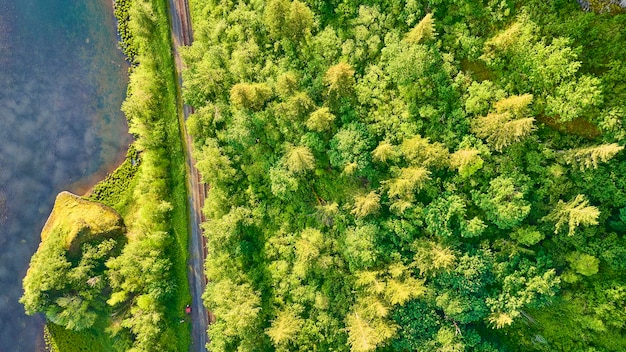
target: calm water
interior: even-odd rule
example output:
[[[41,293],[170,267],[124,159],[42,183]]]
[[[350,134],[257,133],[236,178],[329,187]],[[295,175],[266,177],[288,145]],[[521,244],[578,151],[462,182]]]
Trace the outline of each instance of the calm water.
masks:
[[[38,246],[40,231],[50,211],[56,194],[61,190],[83,192],[99,177],[114,167],[120,160],[129,141],[123,116],[119,110],[125,91],[127,66],[116,45],[116,36],[110,0],[0,0],[0,352],[29,351],[40,350],[42,343],[42,317],[27,317],[18,301],[22,293],[21,284],[31,256]]]

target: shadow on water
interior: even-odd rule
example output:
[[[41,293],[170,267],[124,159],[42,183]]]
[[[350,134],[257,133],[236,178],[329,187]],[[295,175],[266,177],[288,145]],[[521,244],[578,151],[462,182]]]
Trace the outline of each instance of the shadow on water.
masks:
[[[76,192],[84,191],[119,163],[130,140],[124,118],[119,109],[125,94],[127,65],[118,49],[110,0],[91,1],[77,0],[0,0],[0,352],[41,351],[43,318],[26,316],[18,300],[22,293],[21,282],[26,272],[30,258],[39,244],[39,233],[52,207],[56,193],[66,189]]]

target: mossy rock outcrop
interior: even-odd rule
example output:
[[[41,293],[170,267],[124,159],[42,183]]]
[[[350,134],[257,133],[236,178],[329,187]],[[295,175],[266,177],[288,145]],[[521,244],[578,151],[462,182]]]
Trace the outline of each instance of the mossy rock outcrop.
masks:
[[[87,242],[98,241],[109,238],[116,238],[124,235],[125,231],[125,226],[122,217],[113,209],[103,204],[86,200],[69,192],[61,192],[57,197],[52,211],[41,233],[42,244],[49,237],[62,236],[63,245],[68,252],[69,258],[75,258],[80,255],[80,248],[82,244]]]
[[[24,294],[20,300],[28,314],[44,313],[49,321],[68,329],[79,330],[91,327],[106,308],[107,293],[110,289],[106,261],[119,255],[126,241],[124,222],[120,215],[110,207],[84,199],[68,192],[62,192],[57,196],[54,207],[41,233],[41,242],[37,251],[31,259],[31,263],[23,282]]]

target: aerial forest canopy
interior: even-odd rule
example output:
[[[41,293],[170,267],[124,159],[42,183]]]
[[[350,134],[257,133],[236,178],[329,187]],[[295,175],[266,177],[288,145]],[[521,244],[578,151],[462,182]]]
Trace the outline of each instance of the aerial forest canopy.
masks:
[[[210,188],[204,207],[208,244],[206,304],[218,319],[210,327],[211,351],[460,351],[555,350],[626,351],[626,240],[626,157],[624,152],[626,107],[626,18],[624,14],[584,12],[575,1],[363,1],[343,0],[193,1],[194,44],[185,51],[184,100],[196,110],[188,120],[199,171]]]

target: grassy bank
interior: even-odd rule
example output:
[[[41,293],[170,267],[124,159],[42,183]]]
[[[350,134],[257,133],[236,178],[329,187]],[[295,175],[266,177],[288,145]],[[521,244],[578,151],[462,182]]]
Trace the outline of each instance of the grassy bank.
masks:
[[[123,216],[128,229],[129,242],[121,255],[107,264],[112,290],[107,311],[102,313],[102,320],[91,329],[75,332],[51,325],[46,330],[47,341],[54,351],[99,351],[135,349],[141,351],[167,350],[187,351],[190,343],[190,322],[179,323],[185,319],[184,308],[190,299],[186,268],[188,232],[184,158],[176,102],[176,79],[171,47],[167,0],[142,1],[121,0],[116,3],[116,15],[120,21],[119,28],[123,40],[122,47],[132,64],[127,98],[122,107],[129,121],[129,129],[136,139],[124,163],[111,175],[95,187],[90,197],[113,207]]]

